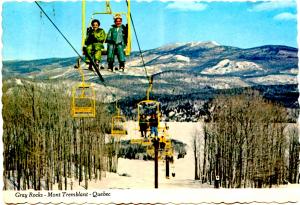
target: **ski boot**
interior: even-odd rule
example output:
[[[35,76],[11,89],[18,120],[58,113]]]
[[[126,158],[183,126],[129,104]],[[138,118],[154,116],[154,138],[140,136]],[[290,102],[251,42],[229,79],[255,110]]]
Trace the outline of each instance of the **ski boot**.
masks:
[[[113,63],[108,63],[108,70],[111,70],[113,72],[114,71],[113,67]]]
[[[88,68],[88,70],[93,71],[93,68],[92,63],[87,64],[89,65]]]
[[[80,66],[80,59],[79,57],[76,61],[76,64],[74,66],[75,69],[78,69]]]
[[[119,70],[124,72],[125,68],[125,63],[124,62],[120,62],[119,69]]]

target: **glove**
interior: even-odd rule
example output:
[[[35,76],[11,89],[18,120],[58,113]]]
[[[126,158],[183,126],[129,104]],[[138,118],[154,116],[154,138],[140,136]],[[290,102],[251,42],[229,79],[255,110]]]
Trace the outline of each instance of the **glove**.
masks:
[[[88,46],[84,45],[82,48],[82,54],[85,55],[86,53],[86,47]]]
[[[92,27],[88,27],[86,32],[87,36],[92,32],[93,28]]]

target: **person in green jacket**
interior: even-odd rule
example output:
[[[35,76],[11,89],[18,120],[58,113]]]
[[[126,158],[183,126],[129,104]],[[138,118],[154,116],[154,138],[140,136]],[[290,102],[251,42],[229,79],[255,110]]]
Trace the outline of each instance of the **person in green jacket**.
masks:
[[[87,35],[85,40],[85,44],[84,49],[83,47],[84,52],[90,56],[97,66],[99,66],[100,63],[101,65],[101,61],[102,55],[101,57],[101,52],[104,47],[103,44],[105,40],[106,36],[105,31],[101,28],[100,27],[100,21],[96,19],[94,19],[93,21],[92,19],[91,26],[93,27],[89,27],[87,30]],[[92,69],[92,64],[91,64],[89,59],[86,56],[86,63],[90,64],[89,65],[89,69]]]
[[[107,44],[107,53],[108,69],[109,69],[113,70],[115,54],[117,56],[119,63],[119,69],[124,71],[125,65],[125,54],[124,50],[126,46],[127,42],[127,27],[122,24],[122,17],[119,13],[114,16],[114,23],[108,32],[106,40]]]

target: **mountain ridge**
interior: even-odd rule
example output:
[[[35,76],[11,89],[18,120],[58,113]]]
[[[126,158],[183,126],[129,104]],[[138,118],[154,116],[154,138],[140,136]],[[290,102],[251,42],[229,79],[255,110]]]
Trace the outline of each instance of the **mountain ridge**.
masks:
[[[166,45],[158,48],[144,51],[143,55],[148,75],[153,75],[154,79],[153,90],[152,95],[159,98],[171,95],[189,96],[189,94],[196,93],[203,90],[205,95],[212,97],[216,95],[218,90],[227,90],[239,88],[258,87],[262,86],[265,87],[263,94],[267,94],[268,87],[278,92],[278,87],[283,87],[287,93],[297,91],[297,86],[284,86],[289,85],[297,85],[298,57],[298,48],[281,45],[267,45],[251,48],[244,49],[230,46],[225,46],[210,42],[189,42],[187,43],[179,43]],[[36,81],[37,80],[45,80],[49,83],[54,82],[60,82],[67,90],[71,90],[72,86],[81,81],[81,77],[78,72],[74,67],[76,61],[76,57],[68,58],[55,58],[27,61],[8,62],[4,60],[2,72],[3,79],[10,78],[19,78]],[[148,82],[139,52],[132,52],[131,56],[127,58],[126,67],[126,71],[113,73],[105,70],[100,70],[105,80],[106,86],[113,90],[118,99],[129,99],[133,96],[144,96],[148,86]],[[85,80],[94,84],[97,89],[97,96],[106,96],[107,100],[100,98],[106,102],[112,99],[107,93],[97,76],[92,72],[84,70],[85,76]],[[287,98],[288,102],[283,103],[289,106],[297,107],[296,95],[292,98]],[[276,92],[271,92],[274,98],[277,99]],[[103,62],[107,61],[104,56]],[[280,99],[283,100],[282,93]],[[210,93],[215,90],[214,94]]]

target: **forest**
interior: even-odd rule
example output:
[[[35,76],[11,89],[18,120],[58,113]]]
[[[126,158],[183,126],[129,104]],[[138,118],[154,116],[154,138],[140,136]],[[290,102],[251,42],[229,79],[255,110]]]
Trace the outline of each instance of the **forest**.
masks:
[[[272,185],[278,185],[288,183],[297,183],[299,163],[299,142],[298,129],[296,124],[288,123],[287,118],[287,110],[283,106],[264,99],[257,91],[249,90],[242,94],[231,96],[220,95],[209,104],[210,118],[204,125],[204,136],[202,137],[199,133],[195,133],[193,142],[193,146],[195,162],[195,178],[204,182],[212,183],[219,179],[220,186],[225,188],[272,187]]]
[[[87,189],[89,180],[94,179],[100,179],[105,175],[105,171],[116,171],[117,165],[117,157],[115,151],[116,144],[113,139],[104,136],[110,131],[110,116],[107,112],[107,106],[97,102],[97,118],[72,118],[70,112],[71,99],[66,90],[54,86],[48,87],[39,86],[29,83],[16,84],[11,81],[3,81],[3,94],[2,98],[3,108],[2,112],[3,118],[3,166],[4,190],[12,189],[19,190],[25,190],[29,189],[40,190],[52,190],[55,184],[59,190],[64,190],[71,189],[76,180],[81,185]]]
[[[4,190],[51,190],[55,189],[64,190],[72,190],[75,182],[88,190],[89,180],[101,180],[107,172],[117,172],[118,166],[118,158],[138,159],[145,152],[145,148],[129,144],[129,140],[121,142],[109,136],[111,123],[111,108],[109,104],[97,102],[97,113],[96,118],[72,118],[70,111],[71,99],[67,89],[48,84],[27,82],[19,82],[7,80],[3,82],[2,109],[3,123],[3,168]],[[288,183],[299,183],[299,138],[296,123],[290,121],[287,110],[284,106],[266,99],[257,91],[249,90],[241,94],[231,95],[220,95],[205,104],[206,116],[200,122],[203,127],[203,133],[195,133],[193,137],[193,144],[195,171],[195,180],[199,180],[203,183],[213,184],[218,177],[220,186],[227,188],[270,187]],[[185,144],[172,139],[175,152],[183,158],[186,153]]]

